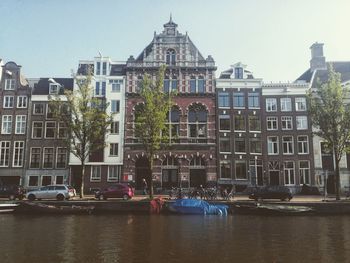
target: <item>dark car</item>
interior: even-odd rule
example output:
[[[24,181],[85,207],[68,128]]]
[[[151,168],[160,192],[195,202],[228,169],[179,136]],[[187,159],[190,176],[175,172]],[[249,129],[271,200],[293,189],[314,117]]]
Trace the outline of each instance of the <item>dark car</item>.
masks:
[[[268,187],[257,188],[253,191],[252,192],[249,196],[250,199],[258,200],[269,199],[279,199],[283,201],[287,200],[288,201],[292,199],[293,197],[292,193],[291,193],[289,188],[284,186],[266,186]]]
[[[132,185],[119,183],[118,184],[114,184],[103,190],[102,190],[95,192],[95,198],[101,200],[106,200],[109,198],[122,198],[125,200],[131,199],[134,195],[134,189],[130,186]]]
[[[15,200],[16,198],[20,200],[21,200],[24,198],[25,194],[25,190],[21,186],[15,185],[0,185],[0,197],[3,198],[7,198],[11,200]]]

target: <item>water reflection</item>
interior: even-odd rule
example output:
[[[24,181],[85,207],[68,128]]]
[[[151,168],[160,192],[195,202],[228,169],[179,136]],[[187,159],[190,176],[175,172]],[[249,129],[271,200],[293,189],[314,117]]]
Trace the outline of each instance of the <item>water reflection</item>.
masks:
[[[232,216],[225,217],[209,216],[158,216],[136,215],[76,216],[26,216],[0,215],[0,248],[1,262],[158,262],[299,262],[347,262],[350,257],[350,216],[317,217],[278,217]]]

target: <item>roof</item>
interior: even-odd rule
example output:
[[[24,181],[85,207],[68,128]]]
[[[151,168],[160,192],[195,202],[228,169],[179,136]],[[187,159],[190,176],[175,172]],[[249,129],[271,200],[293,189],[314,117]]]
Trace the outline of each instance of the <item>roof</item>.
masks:
[[[313,72],[309,69],[303,73],[297,80],[298,81],[304,81],[309,82],[313,81],[312,86],[313,87],[315,87],[318,79],[322,83],[326,82],[328,79],[328,70],[322,69],[324,70],[316,70],[314,78],[312,79]],[[340,73],[341,75],[341,82],[345,82],[350,80],[350,61],[336,61],[334,62],[327,62],[327,69],[329,69],[330,65],[332,65],[335,72]]]
[[[126,72],[125,74],[126,64],[111,64],[110,76],[122,76],[126,74]]]
[[[232,74],[233,74],[233,68],[231,68],[222,72],[221,73],[219,79],[230,79]],[[244,71],[244,72],[247,77],[246,79],[254,79],[254,77],[251,71],[245,70]]]
[[[32,93],[34,95],[48,95],[49,93],[49,87],[52,82],[49,81],[49,78],[40,78],[34,85]],[[60,94],[63,94],[63,91],[66,90],[73,90],[73,87],[74,83],[73,78],[53,78],[53,80],[57,83],[61,85]]]

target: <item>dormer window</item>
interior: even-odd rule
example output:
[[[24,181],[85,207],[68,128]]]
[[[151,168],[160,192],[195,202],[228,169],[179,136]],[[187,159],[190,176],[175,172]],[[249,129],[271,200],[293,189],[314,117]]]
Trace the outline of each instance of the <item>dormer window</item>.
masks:
[[[174,49],[168,49],[166,52],[166,64],[171,65],[175,65],[176,61],[176,53]]]
[[[241,67],[237,67],[234,69],[235,73],[235,79],[243,79],[243,68]]]
[[[14,90],[15,88],[15,80],[13,79],[5,79],[5,90]]]
[[[55,83],[53,83],[49,85],[49,92],[50,96],[52,94],[58,94],[59,88],[59,84]]]

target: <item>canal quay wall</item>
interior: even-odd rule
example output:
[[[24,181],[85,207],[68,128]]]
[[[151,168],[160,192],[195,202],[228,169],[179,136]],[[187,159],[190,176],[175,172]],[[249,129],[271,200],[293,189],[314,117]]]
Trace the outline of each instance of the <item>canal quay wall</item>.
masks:
[[[152,211],[152,207],[149,199],[143,197],[141,198],[136,198],[132,200],[125,200],[115,199],[104,201],[100,201],[92,199],[86,199],[80,200],[80,199],[65,201],[58,201],[54,200],[46,201],[36,201],[34,202],[59,206],[70,206],[74,205],[79,206],[93,206],[95,214],[104,213],[141,213],[146,214]],[[307,207],[312,209],[312,212],[306,214],[333,215],[350,215],[350,200],[344,200],[336,201],[333,199],[323,200],[319,197],[308,197],[302,198],[298,197],[289,202],[269,201],[264,201],[259,204],[264,205],[273,205],[281,207],[298,207],[303,208]],[[241,207],[250,208],[250,214],[260,214],[258,210],[255,212],[254,208],[258,205],[256,202],[247,198],[238,197],[231,201],[215,200],[217,201],[208,201],[209,203],[216,204],[226,204],[229,208],[228,210],[230,214],[240,213],[240,210],[236,207]],[[160,198],[163,207],[158,211],[153,211],[153,212],[168,213],[167,207],[174,201],[167,198]],[[16,203],[20,204],[27,201],[19,201]],[[0,203],[10,203],[7,201],[0,201]]]

